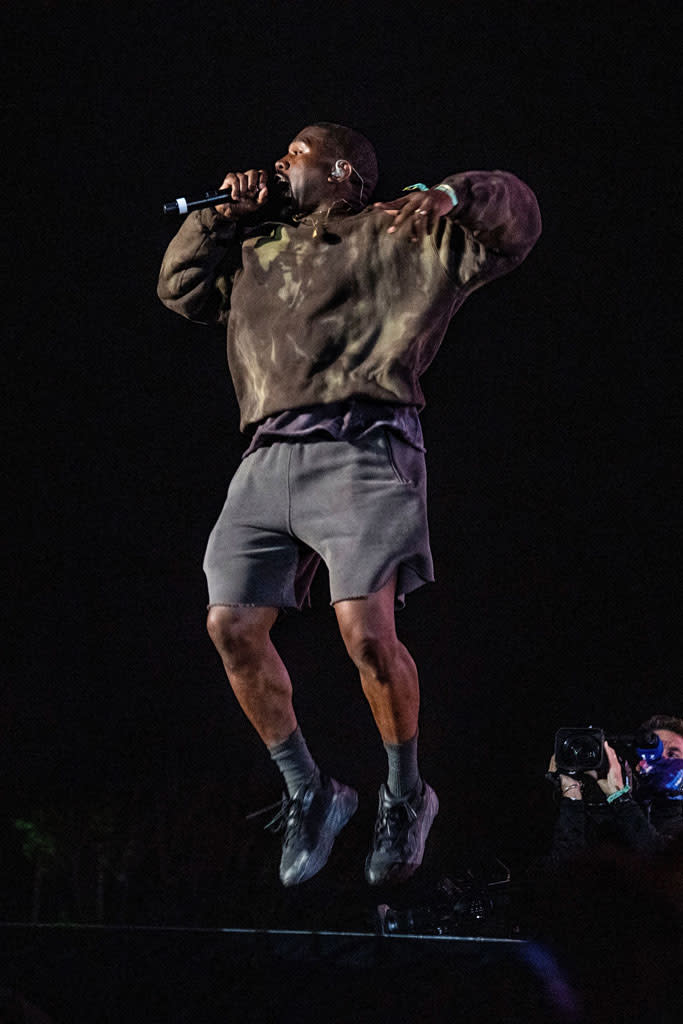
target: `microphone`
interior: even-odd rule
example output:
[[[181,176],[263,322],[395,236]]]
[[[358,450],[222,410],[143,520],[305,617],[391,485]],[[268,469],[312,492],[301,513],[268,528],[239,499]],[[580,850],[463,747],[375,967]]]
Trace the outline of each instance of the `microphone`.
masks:
[[[214,190],[209,190],[201,198],[189,199],[182,197],[176,199],[163,205],[163,213],[166,215],[172,214],[183,215],[191,211],[222,204],[235,202],[234,201],[230,192],[221,192]]]

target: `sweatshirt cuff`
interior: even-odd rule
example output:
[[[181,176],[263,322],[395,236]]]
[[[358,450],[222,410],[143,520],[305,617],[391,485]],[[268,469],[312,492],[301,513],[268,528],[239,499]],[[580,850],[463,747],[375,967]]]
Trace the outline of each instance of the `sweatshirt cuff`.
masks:
[[[217,241],[226,242],[230,241],[235,237],[237,229],[237,225],[235,221],[228,220],[216,213],[214,209],[210,207],[206,207],[196,212],[196,214],[202,227],[205,231],[214,235]]]

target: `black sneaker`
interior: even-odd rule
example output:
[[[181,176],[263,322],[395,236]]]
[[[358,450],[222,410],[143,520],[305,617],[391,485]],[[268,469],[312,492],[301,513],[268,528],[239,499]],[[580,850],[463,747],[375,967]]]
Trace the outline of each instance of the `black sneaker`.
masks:
[[[415,791],[407,797],[393,798],[384,784],[380,787],[378,812],[372,845],[365,864],[365,878],[370,885],[399,883],[408,879],[422,863],[426,839],[439,807],[438,797],[430,786],[421,781]]]
[[[284,796],[279,814],[265,827],[273,831],[284,831],[279,875],[283,886],[294,886],[306,881],[320,871],[329,858],[335,838],[357,809],[358,797],[355,790],[330,778],[316,776],[300,787],[292,797]]]

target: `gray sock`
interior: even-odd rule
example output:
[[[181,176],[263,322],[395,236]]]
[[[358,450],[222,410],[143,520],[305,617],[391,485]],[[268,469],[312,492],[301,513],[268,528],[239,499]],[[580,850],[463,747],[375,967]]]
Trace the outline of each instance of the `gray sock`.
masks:
[[[406,796],[417,787],[420,778],[417,759],[417,750],[418,732],[412,739],[398,744],[384,744],[388,759],[388,775],[387,786],[391,795],[400,798]]]
[[[299,727],[297,726],[296,730],[284,741],[268,748],[270,756],[276,764],[283,776],[288,793],[291,796],[317,772],[319,777],[319,772],[315,762],[312,757]]]

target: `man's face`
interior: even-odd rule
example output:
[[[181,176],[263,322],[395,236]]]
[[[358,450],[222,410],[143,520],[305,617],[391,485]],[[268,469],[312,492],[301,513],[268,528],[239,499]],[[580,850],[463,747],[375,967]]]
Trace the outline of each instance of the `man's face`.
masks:
[[[290,194],[296,209],[301,212],[310,212],[322,203],[334,197],[335,191],[329,177],[334,163],[324,128],[308,127],[299,132],[288,147],[288,152],[275,163],[276,176],[285,186],[285,191]]]
[[[664,729],[657,729],[656,733],[661,740],[663,745],[663,758],[683,759],[683,737],[675,732]]]

